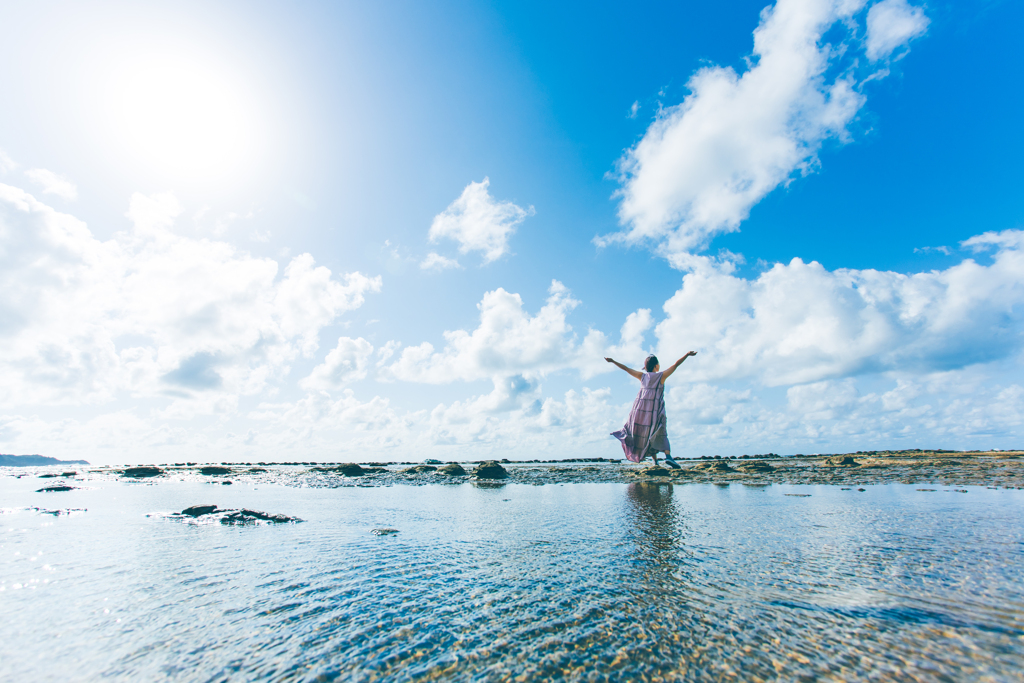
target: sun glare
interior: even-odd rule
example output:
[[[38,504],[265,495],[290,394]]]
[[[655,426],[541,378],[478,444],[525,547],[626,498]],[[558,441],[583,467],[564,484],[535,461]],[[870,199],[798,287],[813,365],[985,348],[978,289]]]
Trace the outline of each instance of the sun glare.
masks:
[[[178,59],[174,58],[140,60],[117,69],[110,80],[107,101],[114,135],[121,140],[126,152],[135,162],[154,167],[164,174],[204,181],[223,180],[251,163],[257,146],[256,108],[246,101],[242,84],[207,64]]]

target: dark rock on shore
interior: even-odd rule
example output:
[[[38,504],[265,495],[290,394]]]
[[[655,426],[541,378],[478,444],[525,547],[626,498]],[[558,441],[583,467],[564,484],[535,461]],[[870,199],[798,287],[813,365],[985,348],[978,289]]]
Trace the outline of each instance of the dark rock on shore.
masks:
[[[737,467],[740,470],[746,472],[773,472],[776,468],[762,461],[757,461],[743,464]]]
[[[443,466],[438,471],[438,473],[449,476],[463,476],[467,474],[466,470],[461,465],[454,463]]]
[[[399,530],[392,528],[376,528],[370,531],[371,534],[381,536],[386,535],[390,535],[394,534],[399,533]]]
[[[250,524],[260,521],[276,523],[300,522],[304,520],[280,514],[276,515],[263,512],[246,509],[227,512],[220,520],[220,523],[225,525],[238,524]]]
[[[273,523],[302,522],[301,519],[280,514],[273,514],[247,509],[236,510],[232,509],[219,509],[217,505],[197,505],[189,507],[171,517],[197,519],[203,517],[219,518],[220,524],[231,525],[253,524],[261,522]]]
[[[506,469],[501,466],[497,461],[492,460],[480,463],[473,471],[473,476],[478,479],[507,479],[509,475]]]
[[[126,477],[137,478],[141,478],[158,476],[164,474],[164,471],[159,468],[150,466],[142,466],[123,469],[122,475]]]
[[[233,472],[228,468],[220,466],[206,466],[200,468],[200,474],[205,475],[219,475],[230,474]]]
[[[433,472],[438,470],[438,468],[432,465],[426,464],[421,464],[423,465],[418,465],[401,470],[402,473],[411,474]]]
[[[193,517],[197,517],[215,512],[218,509],[216,505],[195,505],[197,506],[192,506],[181,511],[181,515]]]
[[[38,490],[35,492],[61,492],[75,490],[75,487],[70,486],[61,484],[53,485]]]
[[[849,455],[843,456],[835,456],[826,458],[823,464],[829,466],[858,466],[862,463],[857,462],[853,457]]]

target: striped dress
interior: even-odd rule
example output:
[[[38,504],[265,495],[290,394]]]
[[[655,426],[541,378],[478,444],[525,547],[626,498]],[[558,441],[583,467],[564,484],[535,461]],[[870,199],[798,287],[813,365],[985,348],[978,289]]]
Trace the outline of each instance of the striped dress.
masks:
[[[661,380],[663,372],[650,373],[644,372],[641,379],[641,388],[635,400],[628,419],[622,429],[610,434],[620,440],[627,459],[633,462],[642,462],[648,453],[669,452],[670,447],[667,435],[665,406],[664,401],[664,386]]]

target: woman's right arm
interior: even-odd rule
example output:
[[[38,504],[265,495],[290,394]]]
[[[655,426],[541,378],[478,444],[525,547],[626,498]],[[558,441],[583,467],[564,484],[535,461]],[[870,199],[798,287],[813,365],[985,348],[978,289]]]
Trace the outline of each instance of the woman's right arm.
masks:
[[[615,365],[619,368],[623,370],[638,380],[642,380],[642,373],[632,369],[616,361],[611,358],[606,357],[605,359],[606,361]]]

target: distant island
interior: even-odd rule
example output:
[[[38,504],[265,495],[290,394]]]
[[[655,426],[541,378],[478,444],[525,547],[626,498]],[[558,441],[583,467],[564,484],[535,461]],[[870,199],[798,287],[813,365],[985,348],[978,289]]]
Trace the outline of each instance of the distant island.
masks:
[[[44,466],[51,465],[89,465],[88,461],[80,460],[61,460],[51,457],[36,455],[8,455],[0,454],[0,467]]]

